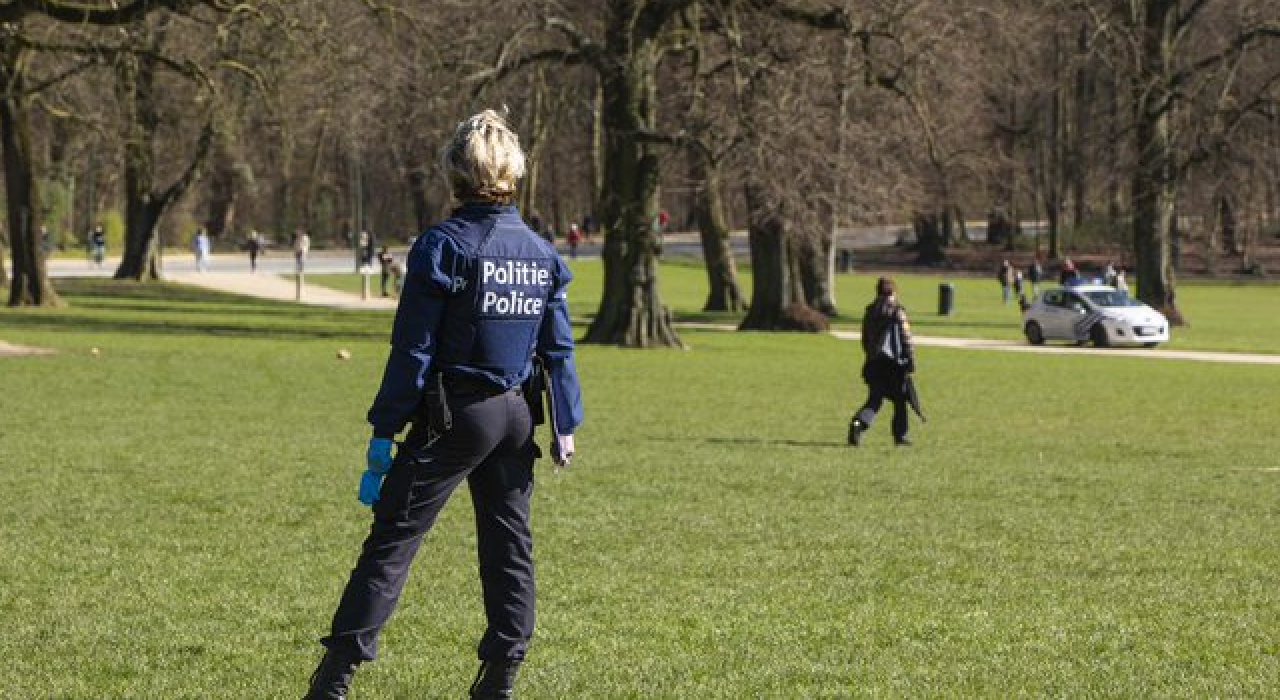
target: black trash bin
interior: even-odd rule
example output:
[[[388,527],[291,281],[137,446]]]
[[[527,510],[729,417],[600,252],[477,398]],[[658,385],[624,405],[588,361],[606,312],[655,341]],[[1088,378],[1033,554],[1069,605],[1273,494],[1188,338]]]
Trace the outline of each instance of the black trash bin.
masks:
[[[954,286],[950,283],[943,283],[939,285],[938,312],[939,315],[951,315],[954,307],[954,301],[955,291]]]

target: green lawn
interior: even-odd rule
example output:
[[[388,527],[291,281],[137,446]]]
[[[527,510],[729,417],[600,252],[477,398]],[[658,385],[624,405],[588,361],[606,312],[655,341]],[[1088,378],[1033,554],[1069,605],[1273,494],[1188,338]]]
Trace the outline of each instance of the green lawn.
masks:
[[[1173,329],[1173,339],[1167,346],[1175,349],[1270,353],[1280,351],[1280,285],[1216,283],[1185,281],[1179,284],[1179,304],[1190,325]],[[896,274],[901,297],[910,312],[915,332],[922,335],[1022,341],[1021,315],[1015,305],[1004,306],[995,278],[937,274]],[[660,267],[661,295],[678,320],[737,324],[743,314],[709,313],[701,311],[707,295],[706,272],[700,265],[687,262],[671,262]],[[836,328],[856,329],[864,309],[873,297],[878,272],[837,275],[836,297],[841,313],[833,322]],[[602,281],[600,260],[579,259],[570,263],[576,277],[572,290],[573,309],[577,315],[593,314],[598,306]],[[359,294],[360,275],[309,275],[307,281]],[[941,316],[937,314],[940,284],[954,285],[955,305],[952,315]],[[750,269],[740,269],[742,290],[749,300],[751,285]],[[378,280],[374,275],[371,289],[377,294]]]
[[[848,417],[862,397],[854,344],[825,336],[684,331],[690,351],[638,351],[585,346],[579,355],[588,415],[574,468],[556,475],[543,465],[535,500],[540,612],[539,631],[520,688],[522,698],[1133,698],[1280,698],[1280,434],[1280,371],[1270,367],[1146,360],[1109,353],[1057,356],[921,348],[919,382],[931,422],[913,429],[914,449],[894,449],[883,423],[855,450],[842,444]],[[355,496],[368,433],[362,419],[380,376],[391,315],[304,308],[159,286],[61,281],[69,310],[0,310],[0,339],[58,349],[57,356],[0,359],[0,630],[0,698],[287,698],[300,696],[368,521]],[[353,698],[461,698],[474,672],[474,644],[482,628],[470,507],[461,491],[424,546],[402,606],[384,637],[383,660],[361,672]],[[975,332],[1003,314],[993,282],[958,280],[958,316],[930,319],[937,279],[906,278],[904,294],[921,327]],[[1236,310],[1226,299],[1269,300],[1264,289],[1186,289],[1187,308],[1227,309],[1243,323],[1231,343],[1262,348],[1276,317],[1264,307]],[[696,316],[697,277],[663,276],[670,303]],[[863,304],[873,280],[861,275],[841,280],[851,310]],[[580,262],[580,298],[590,298],[591,269]]]

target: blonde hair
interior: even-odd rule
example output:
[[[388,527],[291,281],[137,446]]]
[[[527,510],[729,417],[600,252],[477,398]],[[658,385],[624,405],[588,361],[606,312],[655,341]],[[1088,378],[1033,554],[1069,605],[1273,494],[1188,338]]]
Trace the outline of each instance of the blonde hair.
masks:
[[[513,199],[517,181],[525,175],[525,156],[520,146],[518,137],[509,127],[503,117],[493,110],[486,110],[459,123],[450,141],[441,153],[440,164],[450,183],[454,196],[460,200],[477,200],[507,203]]]

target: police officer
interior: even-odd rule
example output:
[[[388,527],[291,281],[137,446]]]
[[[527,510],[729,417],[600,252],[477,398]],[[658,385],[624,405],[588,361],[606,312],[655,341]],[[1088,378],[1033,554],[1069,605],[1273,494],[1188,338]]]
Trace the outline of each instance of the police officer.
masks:
[[[909,322],[905,310],[896,297],[896,285],[892,279],[884,277],[878,279],[876,286],[876,299],[866,308],[861,327],[861,341],[865,356],[861,375],[868,386],[869,394],[865,403],[851,419],[848,432],[849,445],[859,446],[863,432],[870,428],[885,399],[892,401],[894,408],[891,427],[896,446],[907,446],[911,444],[908,438],[907,387],[909,375],[915,371],[915,362]]]
[[[535,626],[535,589],[530,512],[534,462],[538,456],[531,409],[521,389],[534,371],[533,357],[544,367],[552,389],[553,459],[566,466],[574,450],[573,434],[583,417],[566,294],[571,275],[553,248],[525,225],[511,201],[526,164],[517,137],[496,112],[485,111],[460,123],[440,159],[460,206],[448,220],[420,235],[409,252],[407,273],[392,332],[391,348],[380,389],[367,415],[373,430],[358,498],[373,508],[373,524],[333,619],[330,634],[321,640],[327,651],[312,677],[308,700],[345,699],[358,664],[376,659],[379,635],[398,602],[418,547],[455,488],[466,480],[473,500],[487,628],[478,645],[480,670],[471,688],[472,699],[509,698]],[[411,425],[393,458],[393,437]]]

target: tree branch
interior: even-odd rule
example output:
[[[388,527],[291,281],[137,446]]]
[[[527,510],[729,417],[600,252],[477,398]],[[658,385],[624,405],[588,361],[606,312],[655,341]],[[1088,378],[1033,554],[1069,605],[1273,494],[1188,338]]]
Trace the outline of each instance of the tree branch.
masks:
[[[1228,46],[1213,54],[1203,58],[1172,75],[1174,83],[1180,84],[1200,72],[1211,68],[1233,57],[1251,46],[1254,42],[1265,39],[1280,39],[1280,21],[1274,21],[1255,26],[1236,36]]]
[[[79,2],[52,0],[17,0],[0,6],[0,23],[17,22],[30,15],[42,15],[61,22],[100,25],[118,25],[131,23],[156,10],[163,9],[179,12],[203,4],[218,9],[219,0],[135,0],[125,3],[112,0],[108,2]]]
[[[1190,26],[1202,9],[1208,4],[1209,0],[1194,0],[1190,6],[1175,18],[1174,33],[1180,36],[1184,29]]]
[[[475,85],[473,95],[477,94],[486,87],[528,66],[543,63],[557,63],[563,65],[589,65],[600,72],[603,67],[602,58],[603,48],[568,20],[557,17],[545,18],[541,26],[528,25],[516,31],[502,46],[494,65],[468,76],[464,81]],[[552,30],[561,34],[570,42],[570,48],[551,48],[534,51],[511,58],[507,57],[522,35],[538,29]]]
[[[202,129],[193,157],[181,176],[161,193],[158,198],[161,201],[168,202],[176,200],[196,181],[211,149],[215,132],[214,121],[211,116],[206,121]]]
[[[853,21],[844,7],[835,7],[817,11],[798,8],[780,0],[749,0],[748,4],[750,8],[769,16],[795,23],[803,24],[816,29],[852,31],[853,27]]]

